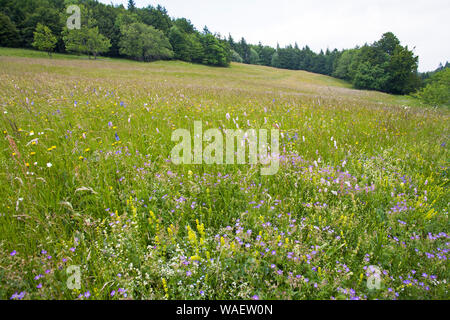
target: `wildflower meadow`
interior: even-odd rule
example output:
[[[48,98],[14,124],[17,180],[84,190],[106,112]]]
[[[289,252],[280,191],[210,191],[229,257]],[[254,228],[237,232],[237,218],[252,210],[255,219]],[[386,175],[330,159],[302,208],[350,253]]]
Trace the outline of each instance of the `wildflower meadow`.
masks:
[[[86,57],[55,54],[51,60],[45,52],[0,48],[0,149],[0,299],[112,299],[302,300],[308,299],[448,299],[449,201],[449,109],[419,106],[413,98],[352,89],[346,82],[318,74],[234,63],[226,69],[175,61],[145,63],[107,58],[88,61]],[[178,164],[173,162],[173,132],[180,129],[189,131],[194,151],[195,121],[201,122],[203,130],[267,130],[269,148],[271,132],[279,132],[278,152],[271,152],[279,167],[273,174],[263,175],[261,169],[269,166],[259,161],[226,162],[212,163],[202,161]],[[213,140],[203,137],[199,142],[204,151]],[[246,140],[238,137],[235,142],[248,151]],[[219,149],[214,149],[211,156],[220,156]]]

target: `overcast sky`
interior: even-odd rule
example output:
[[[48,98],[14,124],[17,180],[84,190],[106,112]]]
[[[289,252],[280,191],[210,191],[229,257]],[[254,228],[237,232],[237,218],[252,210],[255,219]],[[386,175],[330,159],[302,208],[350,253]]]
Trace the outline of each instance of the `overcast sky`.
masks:
[[[260,41],[264,44],[275,47],[278,43],[283,46],[297,42],[300,47],[307,45],[316,52],[327,48],[334,49],[351,48],[378,40],[384,32],[391,31],[401,40],[402,44],[414,49],[415,54],[419,56],[419,72],[435,70],[440,62],[450,61],[450,0],[374,0],[370,1],[356,0],[200,0],[135,0],[137,7],[160,4],[166,8],[171,17],[186,17],[201,31],[206,24],[211,31],[228,36],[229,32],[236,41],[245,36],[247,42],[256,44]],[[127,5],[128,0],[100,0],[100,2]]]

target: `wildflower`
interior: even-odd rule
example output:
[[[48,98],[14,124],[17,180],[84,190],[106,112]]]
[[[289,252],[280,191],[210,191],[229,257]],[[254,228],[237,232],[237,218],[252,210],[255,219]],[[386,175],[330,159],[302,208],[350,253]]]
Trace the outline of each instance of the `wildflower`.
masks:
[[[10,256],[15,256],[17,254],[16,250],[13,250],[10,254]]]
[[[47,167],[50,168],[52,167],[52,163],[47,163]]]
[[[13,300],[22,300],[24,297],[26,293],[27,292],[22,291],[24,292],[22,292],[19,294],[16,292],[12,295],[10,299]]]

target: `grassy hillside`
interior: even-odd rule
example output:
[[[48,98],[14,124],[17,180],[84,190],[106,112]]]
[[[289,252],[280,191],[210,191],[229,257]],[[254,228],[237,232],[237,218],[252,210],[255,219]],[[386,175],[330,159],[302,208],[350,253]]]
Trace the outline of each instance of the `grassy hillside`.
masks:
[[[175,61],[147,63],[111,59],[89,60],[85,57],[57,55],[50,59],[42,52],[0,48],[0,106],[3,137],[0,147],[0,299],[387,299],[444,299],[448,297],[447,253],[448,249],[448,163],[449,111],[416,107],[414,99],[375,92],[354,90],[345,82],[317,74],[238,64],[225,68],[215,68]],[[176,165],[170,160],[172,131],[181,128],[192,131],[195,120],[202,120],[204,131],[211,128],[280,129],[279,173],[262,177],[259,165]],[[78,266],[81,272],[80,289],[73,288],[67,270],[69,266]]]

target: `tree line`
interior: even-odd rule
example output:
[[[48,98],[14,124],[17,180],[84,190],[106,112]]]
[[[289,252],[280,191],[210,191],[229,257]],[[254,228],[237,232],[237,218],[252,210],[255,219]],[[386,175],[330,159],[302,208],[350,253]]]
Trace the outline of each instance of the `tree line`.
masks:
[[[202,32],[198,31],[188,19],[184,18],[172,19],[168,14],[167,10],[162,6],[137,8],[134,1],[130,0],[126,9],[123,5],[116,6],[103,4],[93,0],[0,0],[0,46],[11,47],[34,48],[50,53],[55,52],[61,53],[72,52],[96,57],[100,54],[111,57],[126,57],[140,61],[152,61],[162,59],[177,59],[190,62],[218,66],[228,66],[231,60],[231,53],[228,42],[218,34],[213,34],[206,27]],[[81,11],[81,29],[68,30],[66,23],[69,16],[65,9],[71,5],[77,5]]]
[[[130,0],[126,8],[122,5],[106,5],[93,0],[0,0],[0,46],[34,48],[49,52],[71,52],[93,56],[125,57],[141,61],[152,61],[162,59],[176,59],[189,62],[226,67],[232,61],[295,70],[303,70],[335,77],[351,82],[356,88],[374,90],[397,94],[408,94],[424,88],[428,84],[426,80],[432,77],[433,72],[420,74],[417,70],[419,58],[406,46],[402,46],[399,39],[392,32],[387,32],[376,42],[351,49],[321,51],[317,54],[307,46],[300,48],[297,43],[282,48],[250,44],[243,38],[239,41],[235,41],[230,34],[227,39],[216,33],[212,33],[206,26],[199,32],[187,18],[171,18],[165,8],[159,5],[137,8],[134,1]],[[74,3],[81,9],[81,29],[69,30],[66,25],[68,15],[65,9]],[[441,68],[448,68],[448,64]]]
[[[338,49],[322,51],[315,53],[307,46],[300,49],[298,45],[289,45],[284,48],[277,47],[276,49],[269,46],[247,44],[243,37],[238,43],[229,35],[228,41],[232,50],[232,61],[263,65],[294,70],[303,70],[335,77],[349,81],[358,89],[372,89],[397,94],[405,94],[413,92],[421,86],[421,78],[417,71],[418,63],[418,57],[406,46],[402,46],[398,38],[392,32],[387,32],[376,42],[352,49],[338,51]]]

